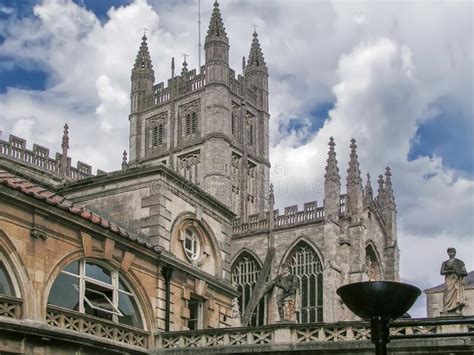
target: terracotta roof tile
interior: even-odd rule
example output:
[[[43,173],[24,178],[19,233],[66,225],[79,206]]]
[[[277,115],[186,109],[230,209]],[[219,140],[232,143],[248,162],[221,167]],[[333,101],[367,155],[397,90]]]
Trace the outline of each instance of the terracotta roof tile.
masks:
[[[90,211],[83,207],[76,205],[71,201],[60,195],[48,190],[41,186],[33,183],[30,181],[19,177],[7,171],[0,169],[0,184],[5,185],[13,189],[18,190],[25,194],[32,196],[37,199],[44,201],[49,204],[68,211],[104,228],[146,247],[151,249],[156,252],[161,253],[161,247],[152,245],[138,236],[131,235],[128,231],[115,223],[108,220]]]

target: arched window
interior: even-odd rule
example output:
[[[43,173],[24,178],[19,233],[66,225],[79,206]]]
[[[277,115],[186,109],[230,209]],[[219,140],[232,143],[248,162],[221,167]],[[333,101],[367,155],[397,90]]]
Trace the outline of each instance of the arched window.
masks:
[[[82,259],[72,262],[62,270],[54,282],[49,295],[48,304],[58,306],[105,319],[116,322],[139,328],[144,328],[140,311],[134,295],[123,278],[118,271],[109,269],[99,264],[89,260]]]
[[[323,321],[323,285],[322,268],[320,260],[315,251],[305,242],[301,241],[296,245],[288,256],[287,263],[290,267],[292,273],[298,276],[299,282],[300,306],[296,309],[298,323],[318,322]]]
[[[15,292],[13,284],[8,272],[5,266],[1,260],[0,261],[0,295],[13,296],[15,296]]]
[[[243,314],[250,300],[254,288],[257,282],[261,268],[256,259],[252,255],[247,252],[242,252],[231,267],[232,283],[240,293],[238,300],[239,304],[240,313]],[[256,326],[267,324],[267,294],[260,301],[252,314],[249,325]]]
[[[365,270],[369,281],[380,281],[382,278],[382,273],[379,261],[378,262],[377,254],[372,244],[368,244],[370,245],[367,245],[365,250],[366,254],[365,261]]]

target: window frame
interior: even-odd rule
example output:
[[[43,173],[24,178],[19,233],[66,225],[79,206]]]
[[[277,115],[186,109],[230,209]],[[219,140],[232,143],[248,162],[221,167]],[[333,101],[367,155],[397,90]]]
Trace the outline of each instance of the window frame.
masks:
[[[3,296],[21,298],[21,292],[17,279],[16,275],[13,269],[10,264],[10,262],[5,256],[1,250],[0,253],[0,263],[4,266],[8,280],[10,281],[11,286],[13,295],[0,294],[0,296],[5,295]]]
[[[49,291],[47,304],[50,305],[63,308],[74,311],[87,315],[85,303],[92,309],[100,311],[111,315],[113,322],[122,325],[134,327],[134,328],[146,330],[146,323],[142,307],[136,295],[132,292],[128,282],[120,273],[118,269],[112,268],[99,260],[86,258],[82,258],[68,263],[58,274],[54,280]],[[49,303],[53,286],[60,274],[64,274],[76,278],[79,286],[73,285],[78,292],[79,306],[77,311],[76,310]],[[132,298],[136,306],[136,311],[139,317],[141,325],[131,325],[121,322],[119,317],[126,317],[120,310],[120,305],[119,301],[121,293]],[[111,277],[111,282],[110,284],[86,275],[86,267],[87,263],[98,266],[108,271]],[[111,306],[113,310],[102,308],[94,305],[86,296],[86,291],[94,293],[101,294]],[[112,299],[103,292],[87,287],[87,283],[112,291]],[[78,273],[76,274],[64,269],[73,262],[79,262]],[[99,318],[110,321],[110,319],[104,317],[92,315]],[[127,290],[123,289],[124,286]]]
[[[183,249],[185,254],[188,259],[192,262],[198,261],[200,257],[202,248],[200,239],[196,230],[190,227],[186,227],[183,232]],[[194,244],[194,250],[192,249],[188,249],[186,245],[187,240],[189,240],[188,237],[192,237],[191,242],[193,246]],[[186,232],[189,231],[193,234],[191,235],[190,235]]]
[[[187,321],[187,326],[189,330],[196,330],[204,329],[204,319],[203,315],[204,305],[204,301],[192,295],[190,299],[188,300],[188,304],[189,314],[190,316]],[[196,309],[196,318],[191,318],[191,309],[190,304],[195,304],[197,308]],[[193,329],[189,328],[190,322],[195,322],[197,326]]]

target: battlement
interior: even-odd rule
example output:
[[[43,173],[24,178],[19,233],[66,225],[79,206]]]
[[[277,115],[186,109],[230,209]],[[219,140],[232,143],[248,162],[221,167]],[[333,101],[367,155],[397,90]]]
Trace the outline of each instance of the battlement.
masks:
[[[167,85],[163,82],[153,85],[153,92],[146,100],[146,107],[148,108],[163,104],[201,89],[206,85],[206,73],[205,66],[201,66],[199,73],[194,69],[183,73],[168,80]],[[245,98],[251,103],[258,106],[258,97],[256,88],[250,87],[245,88],[244,77],[240,74],[237,75],[233,69],[229,68],[228,82],[227,83],[231,92],[240,97]]]
[[[278,229],[307,223],[320,222],[325,219],[324,207],[318,207],[317,201],[311,201],[303,204],[303,210],[299,210],[297,205],[288,206],[283,209],[284,213],[280,215],[280,210],[276,208],[273,212],[274,224],[274,229]],[[233,222],[233,235],[244,235],[248,233],[262,232],[270,228],[268,211],[267,213],[250,215],[247,219],[238,219]],[[341,215],[346,215],[346,200],[347,196],[344,194],[340,196],[340,211]]]
[[[11,134],[10,133],[8,141],[0,139],[0,157],[4,157],[51,174],[58,177],[64,177],[68,180],[75,181],[83,179],[92,176],[92,167],[78,160],[76,168],[71,166],[71,158],[67,156],[66,176],[63,176],[61,170],[61,166],[63,159],[63,154],[57,152],[54,157],[50,157],[50,150],[47,148],[37,144],[33,144],[32,150],[26,148],[26,140]]]

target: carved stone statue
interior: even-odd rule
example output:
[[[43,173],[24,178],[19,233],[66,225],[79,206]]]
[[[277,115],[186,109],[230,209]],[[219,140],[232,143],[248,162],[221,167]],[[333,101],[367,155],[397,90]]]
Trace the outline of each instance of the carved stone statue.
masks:
[[[298,279],[296,275],[292,274],[289,265],[284,265],[282,269],[282,273],[274,279],[274,284],[280,292],[277,295],[277,304],[280,320],[281,321],[286,321],[295,322],[296,320],[295,306],[296,300],[296,295],[298,287]]]
[[[445,276],[445,288],[443,296],[443,314],[460,312],[465,305],[464,300],[464,279],[467,275],[467,273],[464,262],[456,258],[455,259],[456,252],[456,248],[448,248],[447,252],[450,258],[442,263],[440,274]]]
[[[231,315],[229,321],[229,325],[232,327],[240,327],[241,325],[241,316],[239,304],[238,299],[236,297],[232,299],[232,310]]]

